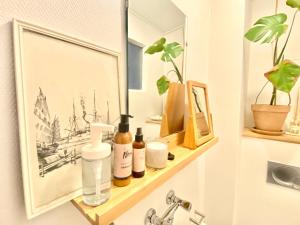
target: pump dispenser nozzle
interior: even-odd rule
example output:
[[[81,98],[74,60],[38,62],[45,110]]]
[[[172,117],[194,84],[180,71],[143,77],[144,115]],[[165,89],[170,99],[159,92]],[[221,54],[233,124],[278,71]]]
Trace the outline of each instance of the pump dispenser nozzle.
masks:
[[[135,141],[139,142],[142,141],[143,141],[143,137],[142,128],[140,127],[138,128],[137,129],[135,137]]]
[[[92,123],[91,126],[91,143],[93,147],[95,147],[100,143],[102,142],[103,131],[114,131],[114,126],[105,124],[97,123]]]
[[[121,120],[119,124],[119,132],[124,133],[125,133],[129,131],[129,118],[133,118],[133,116],[125,114],[121,114]]]

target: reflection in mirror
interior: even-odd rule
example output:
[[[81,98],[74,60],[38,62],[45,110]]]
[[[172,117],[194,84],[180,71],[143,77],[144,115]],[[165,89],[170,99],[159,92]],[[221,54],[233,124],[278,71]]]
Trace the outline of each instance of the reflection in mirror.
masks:
[[[205,136],[209,134],[209,130],[208,123],[207,124],[208,118],[207,111],[205,103],[205,93],[203,88],[197,87],[192,87],[192,91],[194,99],[193,100],[194,107],[196,120],[197,130],[198,138]]]
[[[193,149],[210,140],[213,136],[213,132],[211,115],[209,107],[207,88],[205,84],[194,81],[188,81],[187,84],[188,99],[189,109],[189,117],[184,139],[184,146]]]
[[[147,139],[155,139],[159,137],[160,133],[160,128],[164,106],[166,100],[166,94],[160,95],[157,88],[157,81],[162,75],[166,75],[170,81],[178,82],[178,79],[175,73],[167,73],[174,68],[171,63],[165,63],[161,60],[159,55],[154,55],[144,54],[147,48],[162,37],[166,38],[168,43],[173,42],[178,42],[181,46],[185,46],[185,31],[186,17],[171,0],[129,0],[128,21],[128,81],[129,113],[133,115],[132,126],[132,131],[137,127],[143,127],[144,133]],[[184,68],[184,54],[182,54],[174,60],[182,75]]]

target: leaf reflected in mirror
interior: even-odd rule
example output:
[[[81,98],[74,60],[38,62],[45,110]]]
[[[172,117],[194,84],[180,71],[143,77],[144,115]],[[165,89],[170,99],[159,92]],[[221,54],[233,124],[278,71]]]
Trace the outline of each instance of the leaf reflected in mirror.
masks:
[[[170,82],[167,77],[163,75],[164,76],[160,77],[161,78],[157,80],[157,86],[159,94],[160,95],[162,95],[168,90]]]

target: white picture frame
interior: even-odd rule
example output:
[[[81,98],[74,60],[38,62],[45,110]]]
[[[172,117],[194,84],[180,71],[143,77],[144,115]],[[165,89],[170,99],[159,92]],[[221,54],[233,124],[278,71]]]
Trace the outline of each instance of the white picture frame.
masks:
[[[23,184],[27,217],[30,219],[58,206],[82,194],[81,184],[80,147],[88,141],[90,123],[99,120],[113,124],[117,120],[121,110],[120,73],[120,54],[115,52],[64,34],[26,22],[14,19],[13,26],[15,69],[18,109],[20,146],[22,165]],[[78,124],[80,119],[84,121],[81,129]],[[82,111],[80,116],[75,117],[78,111]],[[93,108],[93,114],[87,112]],[[105,106],[107,114],[103,113]],[[72,126],[78,126],[74,130]],[[102,109],[98,110],[99,104]],[[80,71],[85,74],[80,75]]]

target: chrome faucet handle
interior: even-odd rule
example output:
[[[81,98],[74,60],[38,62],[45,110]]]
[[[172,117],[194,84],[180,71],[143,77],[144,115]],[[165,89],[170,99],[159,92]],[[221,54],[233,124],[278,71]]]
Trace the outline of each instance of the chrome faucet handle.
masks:
[[[196,210],[195,209],[194,213],[202,218],[202,221],[205,217],[205,215]]]
[[[188,211],[190,211],[193,205],[189,202],[176,197],[175,193],[172,189],[171,191],[169,191],[166,197],[166,203],[171,206],[169,206],[166,210],[161,217],[157,216],[156,211],[152,208],[147,211],[144,222],[145,225],[172,225],[174,220],[175,213],[179,207],[184,209]]]
[[[192,218],[188,219],[193,223],[197,225],[199,225],[201,224],[194,219]]]
[[[176,199],[175,192],[172,190],[170,190],[167,195],[166,198],[166,203],[169,205],[173,203],[175,203]]]
[[[201,225],[201,224],[205,218],[205,215],[201,213],[196,210],[194,211],[195,215],[196,215],[200,217],[200,220],[198,221],[192,218],[189,219],[190,221],[197,225]]]
[[[156,210],[152,208],[148,210],[145,217],[144,224],[147,225],[161,225],[161,222],[159,217],[157,216],[156,211]]]
[[[188,211],[190,211],[192,207],[192,204],[189,202],[181,199],[176,196],[174,191],[172,190],[170,191],[169,191],[166,197],[166,202],[168,205],[172,204],[176,204],[180,203],[179,205],[183,208]]]

